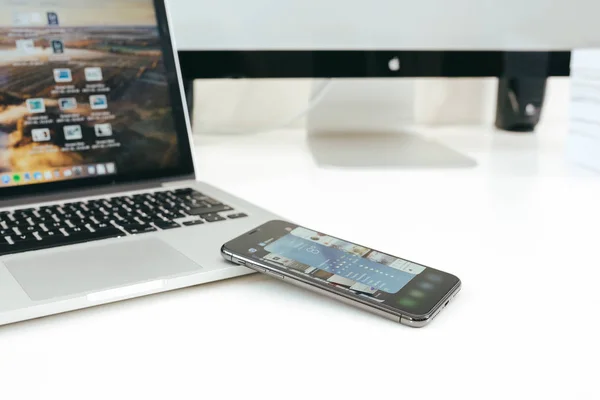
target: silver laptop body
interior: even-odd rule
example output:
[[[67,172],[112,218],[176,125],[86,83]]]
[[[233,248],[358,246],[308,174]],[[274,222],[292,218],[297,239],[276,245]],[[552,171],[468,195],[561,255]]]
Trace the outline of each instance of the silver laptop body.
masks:
[[[186,113],[179,67],[163,1],[122,0],[116,9],[105,9],[102,3],[90,0],[86,13],[95,15],[95,22],[87,18],[77,21],[71,6],[82,10],[80,2],[60,1],[50,10],[41,1],[39,8],[0,1],[2,12],[11,15],[11,25],[0,28],[16,40],[0,48],[0,325],[228,278],[250,273],[247,269],[224,262],[219,251],[223,243],[277,216],[196,179],[190,125]]]

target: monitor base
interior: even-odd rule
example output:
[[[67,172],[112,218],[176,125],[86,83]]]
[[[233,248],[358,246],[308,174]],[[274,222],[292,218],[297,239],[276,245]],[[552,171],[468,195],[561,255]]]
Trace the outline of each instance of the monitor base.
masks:
[[[317,164],[322,167],[355,168],[420,168],[424,169],[435,168],[470,168],[477,165],[476,161],[434,140],[429,139],[414,133],[400,132],[323,132],[309,131],[307,137],[307,144]]]

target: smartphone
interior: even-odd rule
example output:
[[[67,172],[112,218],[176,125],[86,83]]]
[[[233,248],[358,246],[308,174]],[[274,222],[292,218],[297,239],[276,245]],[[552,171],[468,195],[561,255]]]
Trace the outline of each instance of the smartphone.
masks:
[[[321,293],[411,327],[424,327],[454,298],[461,288],[461,282],[456,276],[398,257],[378,251],[285,221],[275,220],[266,223],[224,244],[221,251],[225,259],[298,286]]]

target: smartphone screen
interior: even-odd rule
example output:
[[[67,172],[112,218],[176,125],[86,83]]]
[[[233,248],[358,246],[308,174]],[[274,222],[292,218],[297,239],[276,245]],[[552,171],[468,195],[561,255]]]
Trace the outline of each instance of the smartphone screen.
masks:
[[[458,278],[450,274],[398,257],[384,253],[319,232],[284,221],[272,221],[226,244],[225,248],[237,254],[260,261],[277,270],[283,270],[289,275],[297,276],[305,281],[312,281],[367,300],[372,303],[417,316],[426,315],[459,284]]]

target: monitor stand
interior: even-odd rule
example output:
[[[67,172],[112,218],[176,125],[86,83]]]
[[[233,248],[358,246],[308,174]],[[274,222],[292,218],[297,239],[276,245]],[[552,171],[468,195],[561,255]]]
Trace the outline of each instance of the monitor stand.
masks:
[[[321,132],[312,130],[307,133],[307,144],[316,163],[323,167],[354,168],[419,168],[423,169],[432,168],[468,168],[476,166],[476,161],[446,146],[435,140],[428,139],[415,132],[400,131],[390,132],[365,131],[361,132]]]
[[[307,134],[307,144],[317,164],[324,167],[353,168],[467,168],[477,165],[474,160],[443,144],[420,134],[414,123],[414,87],[406,80],[357,80],[335,85],[319,103],[306,117]]]

